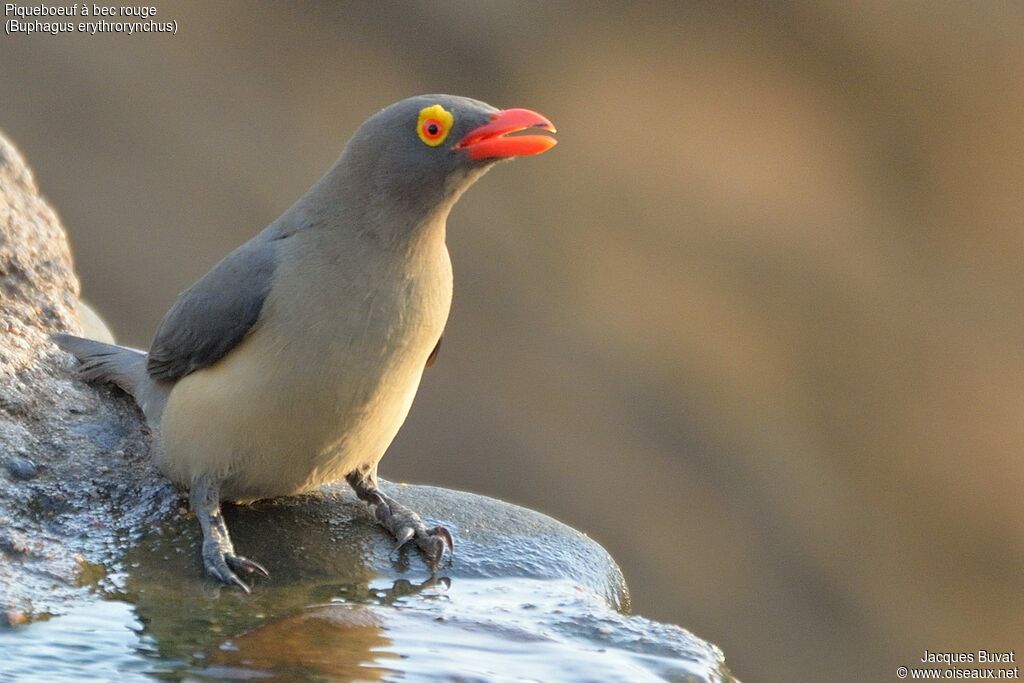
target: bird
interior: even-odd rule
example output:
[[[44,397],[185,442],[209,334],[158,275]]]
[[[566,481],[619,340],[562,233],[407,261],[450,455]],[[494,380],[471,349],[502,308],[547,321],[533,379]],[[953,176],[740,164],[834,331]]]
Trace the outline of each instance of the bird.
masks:
[[[244,503],[312,491],[327,483],[345,480],[400,547],[413,540],[433,571],[454,549],[454,538],[444,526],[428,527],[419,515],[379,490],[377,466],[406,418],[424,372],[436,359],[451,305],[453,278],[446,238],[447,216],[460,196],[498,161],[543,153],[556,145],[555,127],[545,116],[525,108],[500,109],[470,98],[441,94],[410,97],[379,110],[360,125],[327,172],[274,222],[233,251],[179,295],[158,326],[148,352],[59,332],[53,342],[79,360],[75,373],[86,382],[114,384],[135,399],[153,435],[152,455],[160,472],[185,490],[202,532],[202,562],[208,576],[250,592],[243,578],[270,577],[264,566],[237,553],[222,515],[221,502]]]

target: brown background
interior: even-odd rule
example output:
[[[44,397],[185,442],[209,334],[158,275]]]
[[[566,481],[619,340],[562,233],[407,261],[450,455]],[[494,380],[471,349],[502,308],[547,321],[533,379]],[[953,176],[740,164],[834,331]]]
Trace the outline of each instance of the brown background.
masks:
[[[463,199],[449,222],[457,295],[439,364],[429,372],[407,425],[381,466],[384,476],[479,491],[541,509],[593,535],[621,561],[640,613],[681,624],[721,645],[736,673],[748,681],[893,680],[895,665],[913,663],[923,650],[1018,649],[1024,644],[1024,97],[1024,8],[1014,2],[696,4],[155,2],[159,19],[178,19],[179,35],[0,36],[0,126],[21,146],[69,228],[87,298],[107,317],[121,340],[143,346],[176,293],[281,212],[329,166],[354,128],[373,111],[407,95],[442,91],[540,110],[559,125],[560,146],[550,154],[497,168]]]

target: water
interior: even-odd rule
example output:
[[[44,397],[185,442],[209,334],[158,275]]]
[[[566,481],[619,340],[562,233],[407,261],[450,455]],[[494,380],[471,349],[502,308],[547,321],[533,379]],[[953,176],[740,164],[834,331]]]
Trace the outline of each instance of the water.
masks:
[[[143,633],[143,626],[137,619],[130,604],[118,601],[92,600],[63,616],[22,628],[0,632],[0,671],[7,678],[20,681],[85,680],[111,680],[129,674],[143,675],[154,669],[145,652],[153,650],[152,642]]]
[[[373,581],[358,596],[348,589],[322,603],[311,603],[284,614],[252,612],[248,623],[239,625],[232,606],[244,601],[257,608],[272,602],[266,591],[247,598],[235,595],[194,608],[183,603],[162,613],[140,615],[138,608],[125,600],[93,598],[67,615],[0,633],[1,670],[12,681],[175,679],[199,680],[298,679],[438,681],[648,681],[729,680],[713,659],[715,653],[695,649],[685,631],[610,612],[601,598],[566,581],[463,579],[417,585],[408,582]]]

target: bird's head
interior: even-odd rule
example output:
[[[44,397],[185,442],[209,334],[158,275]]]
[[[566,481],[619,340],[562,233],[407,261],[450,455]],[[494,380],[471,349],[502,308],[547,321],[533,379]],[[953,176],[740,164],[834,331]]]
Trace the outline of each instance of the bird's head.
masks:
[[[461,194],[495,162],[515,157],[540,154],[557,144],[553,137],[532,131],[556,132],[553,124],[544,116],[526,109],[498,109],[480,101],[451,95],[423,95],[402,100],[383,109],[364,122],[349,141],[340,161],[346,169],[350,187],[381,211],[396,209],[411,218],[425,218],[440,211],[446,212]]]

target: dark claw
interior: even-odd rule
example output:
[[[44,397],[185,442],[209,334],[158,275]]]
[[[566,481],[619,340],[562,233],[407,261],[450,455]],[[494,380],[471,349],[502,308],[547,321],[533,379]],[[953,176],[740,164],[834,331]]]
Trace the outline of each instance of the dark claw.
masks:
[[[231,583],[239,587],[247,594],[251,594],[251,588],[245,583],[236,575],[233,573],[231,573]]]
[[[247,558],[235,555],[230,550],[226,551],[214,543],[204,544],[203,553],[204,566],[209,575],[225,584],[238,586],[247,593],[251,593],[251,588],[234,572],[242,572],[269,577],[269,573],[262,565]]]
[[[417,543],[425,555],[431,570],[437,570],[446,556],[446,551],[453,550],[454,540],[450,533],[446,528],[438,526],[430,529],[424,529],[422,533],[417,539]]]
[[[411,527],[406,526],[402,528],[396,536],[396,543],[393,550],[397,550],[415,536],[415,530]]]
[[[209,574],[223,583],[230,585],[236,585],[246,592],[247,594],[251,593],[250,587],[241,580],[228,566],[226,562],[222,559],[220,563],[208,563],[206,568]]]
[[[270,578],[269,572],[260,564],[254,561],[244,557],[231,555],[226,555],[225,559],[227,563],[233,570],[246,572],[250,574],[256,574],[265,578]]]
[[[442,526],[436,526],[428,530],[428,534],[441,537],[446,545],[448,550],[452,553],[454,553],[454,540],[452,535],[448,529]]]

